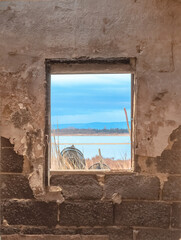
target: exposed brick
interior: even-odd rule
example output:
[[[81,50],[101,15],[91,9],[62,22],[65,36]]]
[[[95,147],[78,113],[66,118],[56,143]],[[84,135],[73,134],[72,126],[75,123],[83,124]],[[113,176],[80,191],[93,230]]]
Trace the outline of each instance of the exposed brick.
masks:
[[[80,240],[109,240],[109,236],[107,235],[81,235],[80,238]]]
[[[181,233],[178,229],[177,231],[175,230],[156,229],[138,229],[137,232],[136,236],[136,240],[179,240],[181,236]]]
[[[179,151],[181,148],[181,139],[178,140],[177,140],[173,143],[172,147],[172,151]]]
[[[1,137],[1,147],[4,147],[13,148],[14,145],[10,143],[9,139],[5,138],[6,137]]]
[[[111,203],[109,202],[96,202],[90,201],[88,202],[65,202],[60,205],[60,225],[77,226],[93,226],[108,225],[112,225],[113,221],[113,208]]]
[[[139,163],[139,160],[140,156],[136,154],[135,153],[134,160],[134,170],[135,172],[140,173],[142,171],[141,167]]]
[[[164,150],[161,155],[161,157],[158,157],[156,162],[158,171],[164,173],[171,173],[180,174],[181,172],[181,160],[180,162],[181,156],[181,125],[176,129],[174,130],[170,136],[170,141],[174,142],[173,143],[171,150]]]
[[[14,172],[21,173],[23,169],[23,156],[18,155],[13,149],[14,148],[2,148],[1,153],[0,170],[2,172]]]
[[[90,238],[94,240],[97,236],[98,239],[98,236],[103,238],[103,240],[106,240],[102,237],[106,237],[109,236],[108,240],[132,240],[133,238],[133,232],[131,228],[123,227],[95,227],[89,228],[91,227],[82,227],[84,228],[76,227],[60,227],[56,226],[55,228],[50,228],[42,226],[40,227],[23,226],[23,228],[20,226],[1,226],[2,229],[1,234],[4,235],[10,235],[18,233],[22,235],[42,235],[44,236],[45,234],[49,236],[54,235],[69,235],[67,236],[81,235],[81,240],[87,237],[92,237]]]
[[[164,150],[161,155],[161,157],[157,157],[155,160],[156,165],[157,167],[157,171],[162,173],[179,174],[181,173],[181,160],[180,162],[181,156],[181,150]]]
[[[24,226],[21,231],[22,234],[34,235],[34,234],[38,235],[45,234],[62,235],[71,235],[80,234],[82,230],[76,227],[62,227],[56,226],[51,228],[43,226],[36,227],[32,226]]]
[[[172,213],[171,222],[171,226],[174,228],[181,228],[181,203],[173,203],[172,208]]]
[[[147,157],[143,156],[135,155],[135,159],[133,160],[135,160],[134,165],[135,172],[144,173],[155,174],[155,167],[157,159],[158,158],[151,157]]]
[[[155,166],[157,167],[156,171],[161,173],[180,174],[181,174],[181,160],[180,162],[181,156],[181,126],[178,127],[178,128],[174,130],[170,136],[170,140],[172,143],[171,149],[167,149],[162,152],[161,156],[154,157],[150,157],[146,158],[141,156],[136,155],[135,158],[135,171],[138,172],[142,172],[155,173]]]
[[[10,200],[8,201],[4,201],[2,205],[2,214],[3,218],[7,221],[9,225],[30,225],[41,226],[43,225],[48,226],[52,226],[56,225],[57,221],[57,216],[58,208],[56,202],[47,202],[49,203],[39,201],[29,200]]]
[[[131,228],[123,227],[82,227],[84,228],[76,227],[62,227],[56,226],[55,228],[41,227],[37,227],[23,226],[22,231],[21,229],[21,234],[25,234],[38,235],[44,234],[63,235],[74,235],[79,234],[82,236],[86,235],[90,236],[104,236],[108,235],[109,236],[109,240],[132,240],[133,237],[132,230]]]
[[[174,142],[173,143],[172,148],[172,150],[180,150],[181,148],[181,125],[176,129],[174,130],[170,136],[170,141]]]
[[[155,157],[141,158],[140,156],[136,156],[135,159],[135,171],[138,172],[154,173],[155,175],[155,165],[156,167],[156,172],[159,173],[160,173],[181,174],[181,160],[180,162],[181,154],[181,150],[169,150],[167,149],[162,152],[161,156]],[[141,165],[145,166],[142,169]]]
[[[107,175],[105,179],[105,197],[107,198],[111,198],[114,193],[119,193],[124,200],[126,198],[129,199],[158,199],[159,195],[160,183],[158,178],[157,177],[153,177],[130,175]]]
[[[119,227],[115,226],[113,227],[108,227],[100,228],[102,227],[86,228],[82,228],[81,233],[82,234],[92,234],[96,235],[98,234],[102,235],[105,234],[109,235],[109,240],[132,240],[133,238],[133,232],[131,228],[123,227]]]
[[[169,205],[165,203],[153,202],[136,202],[127,201],[123,202],[119,205],[115,204],[115,223],[116,225],[129,226],[138,226],[153,227],[157,227],[166,228],[169,226],[170,216],[170,207]]]
[[[170,140],[172,141],[179,140],[181,141],[181,124],[177,129],[173,130],[173,131],[170,136]]]
[[[55,228],[44,227],[40,226],[42,227],[34,227],[28,226],[24,226],[22,230],[21,229],[21,234],[33,235],[37,234],[35,235],[48,234],[53,234],[53,232]]]
[[[29,199],[34,198],[33,193],[29,185],[29,181],[28,180],[25,176],[21,175],[11,174],[2,174],[4,175],[0,175],[0,183],[1,199],[16,198]]]
[[[19,233],[21,230],[19,227],[13,226],[5,226],[1,225],[0,236],[3,235],[10,235]]]
[[[108,234],[108,232],[109,232],[107,227],[105,226],[103,227],[97,226],[93,227],[84,227],[80,229],[80,234],[85,235],[99,235],[97,234],[101,235]]]
[[[66,235],[62,236],[46,235],[29,236],[25,235],[13,235],[11,236],[4,236],[3,235],[2,240],[20,240],[18,239],[27,240],[43,240],[41,239],[48,240],[109,240],[108,236],[99,236],[91,235],[87,236],[75,235]]]
[[[83,240],[80,237],[80,235],[72,235],[62,236],[46,235],[36,235],[32,236],[24,235],[13,235],[11,236],[4,236],[3,235],[2,240]]]
[[[110,236],[109,240],[132,240],[133,238],[133,233],[132,229],[128,228],[119,228],[121,229],[111,228],[113,229],[109,229],[109,238]]]
[[[65,199],[90,199],[100,199],[102,196],[102,189],[97,180],[95,175],[77,175],[73,174],[75,175],[55,175],[51,177],[50,184],[54,186],[60,186],[62,189],[63,195]]]
[[[181,200],[181,177],[177,176],[170,176],[166,182],[164,183],[163,192],[163,199],[166,200]]]

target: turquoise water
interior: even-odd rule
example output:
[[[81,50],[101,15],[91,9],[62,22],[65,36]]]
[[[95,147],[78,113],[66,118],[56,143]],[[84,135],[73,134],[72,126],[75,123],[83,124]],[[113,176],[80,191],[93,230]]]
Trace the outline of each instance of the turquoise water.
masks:
[[[60,143],[70,143],[70,144],[64,145],[60,145],[60,149],[62,150],[67,147],[71,146],[71,142],[75,144],[73,145],[80,150],[84,155],[85,158],[91,158],[97,155],[98,155],[98,149],[100,149],[101,153],[104,158],[113,158],[116,160],[126,160],[131,159],[131,144],[123,145],[104,145],[98,144],[101,143],[130,143],[130,137],[128,136],[56,136],[56,141]],[[79,143],[98,143],[97,145],[76,145]],[[54,142],[54,138],[52,136],[52,143]]]

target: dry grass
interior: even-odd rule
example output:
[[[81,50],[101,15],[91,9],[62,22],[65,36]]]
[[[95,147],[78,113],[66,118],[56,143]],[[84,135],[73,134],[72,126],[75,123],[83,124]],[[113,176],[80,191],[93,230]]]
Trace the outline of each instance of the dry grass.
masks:
[[[103,158],[102,163],[106,165],[112,170],[126,169],[130,169],[131,167],[131,162],[130,158],[129,160],[114,160],[110,158]],[[86,159],[86,165],[88,169],[94,164],[99,163],[101,160],[99,155],[96,155],[96,156],[90,159]]]
[[[78,167],[80,166],[75,165],[75,162],[79,160],[78,158],[79,157],[75,155],[74,157],[78,159],[74,159],[74,161],[68,161],[67,157],[63,157],[61,154],[60,144],[60,140],[58,136],[58,138],[56,138],[55,134],[52,134],[53,139],[54,143],[52,143],[51,148],[51,170],[74,170],[83,169]],[[115,160],[110,158],[103,158],[101,155],[100,149],[99,151],[99,155],[93,156],[95,157],[85,159],[85,166],[84,170],[89,170],[90,167],[97,163],[100,164],[101,167],[102,165],[101,169],[104,169],[105,167],[106,164],[110,170],[129,169],[131,168],[131,160],[126,158],[128,157],[125,155],[121,157],[123,158],[119,160]]]

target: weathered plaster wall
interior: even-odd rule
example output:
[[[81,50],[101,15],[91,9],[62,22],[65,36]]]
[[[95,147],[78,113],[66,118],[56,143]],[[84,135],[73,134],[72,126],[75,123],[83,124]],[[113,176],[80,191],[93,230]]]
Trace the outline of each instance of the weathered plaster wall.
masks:
[[[181,76],[181,1],[177,0],[73,0],[52,1],[44,0],[32,1],[0,1],[0,73],[1,95],[1,135],[3,140],[1,155],[2,180],[3,198],[9,200],[5,200],[3,230],[4,234],[56,234],[61,235],[65,234],[76,235],[74,239],[81,239],[77,234],[87,235],[98,234],[108,236],[112,239],[166,239],[179,240],[179,235],[180,219],[178,214],[180,197],[179,185],[181,170],[181,131],[179,127],[181,123]],[[77,180],[79,184],[73,187],[73,192],[68,192],[74,182],[71,178],[55,177],[51,179],[52,191],[45,195],[46,190],[43,184],[43,173],[45,158],[44,137],[45,119],[45,68],[44,61],[48,58],[66,58],[71,59],[80,57],[92,58],[133,57],[137,58],[136,67],[137,87],[136,114],[135,173],[129,177],[124,176],[98,176],[98,181],[95,175],[87,179],[93,187],[86,194],[89,184],[85,189],[85,193],[80,191],[84,185],[84,180]],[[61,227],[51,231],[43,227],[50,224],[56,225],[57,221]],[[29,216],[18,216],[19,212],[29,211]],[[105,230],[92,230],[92,225],[101,228],[108,226]],[[127,191],[126,181],[130,184],[138,183]],[[36,216],[39,209],[46,210],[45,214],[40,213]],[[73,222],[67,220],[66,211],[70,212],[69,217]],[[78,227],[71,228],[78,218]],[[141,185],[145,191],[138,192]],[[10,228],[6,224],[19,226]],[[121,198],[127,199],[122,205]],[[138,213],[143,208],[143,216]],[[14,235],[12,239],[21,238]],[[87,212],[91,217],[87,220]],[[62,187],[63,196],[59,191]],[[50,221],[46,218],[51,214]],[[66,231],[62,226],[69,227]],[[117,226],[130,227],[125,229]],[[46,206],[44,200],[49,201]],[[146,205],[145,201],[152,202]],[[19,192],[22,187],[24,192]],[[22,203],[22,198],[27,200]],[[15,214],[11,215],[15,208]],[[6,140],[10,139],[11,144]],[[53,201],[58,200],[58,204]],[[138,212],[134,214],[136,208]],[[15,198],[20,200],[11,200]]]

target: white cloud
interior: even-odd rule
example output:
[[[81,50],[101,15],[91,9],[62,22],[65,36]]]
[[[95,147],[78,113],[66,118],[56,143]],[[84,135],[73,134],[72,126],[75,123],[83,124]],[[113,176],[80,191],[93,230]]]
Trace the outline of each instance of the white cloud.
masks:
[[[79,84],[86,85],[96,85],[94,84],[100,85],[98,84],[115,85],[120,84],[120,80],[122,82],[126,82],[130,81],[131,77],[131,74],[60,74],[62,75],[59,74],[55,75],[51,75],[51,85],[54,86],[58,86],[81,85]]]

